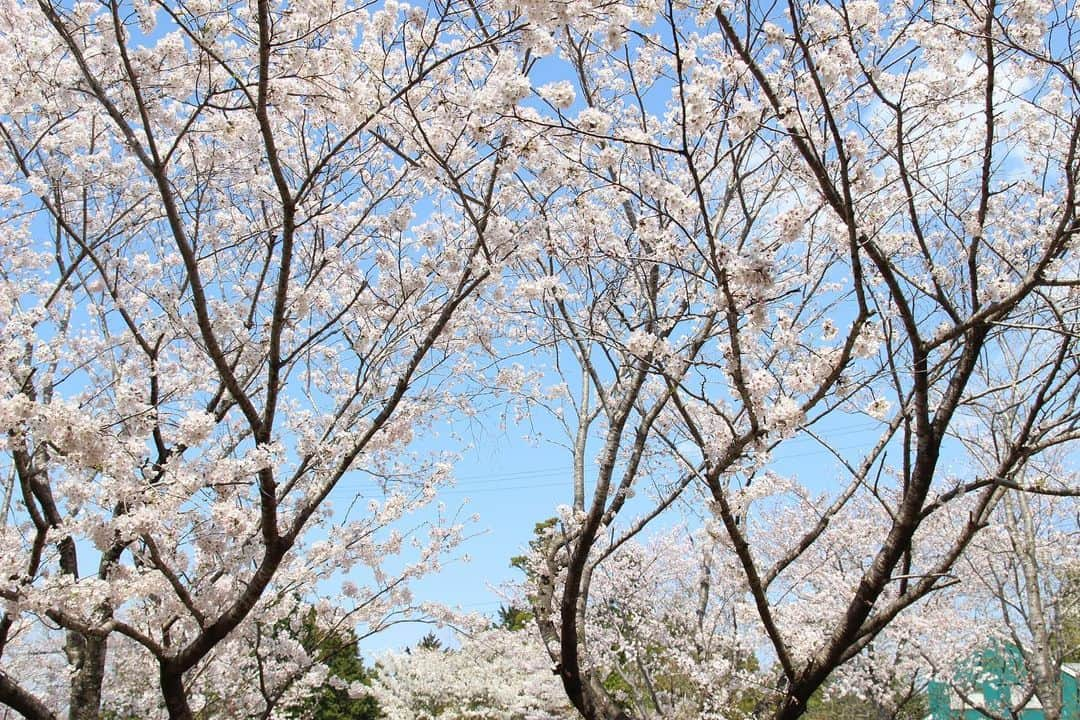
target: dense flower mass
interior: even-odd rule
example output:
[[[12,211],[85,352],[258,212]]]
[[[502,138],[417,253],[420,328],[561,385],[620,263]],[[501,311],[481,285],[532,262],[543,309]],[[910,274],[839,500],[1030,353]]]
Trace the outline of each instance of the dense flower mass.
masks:
[[[572,717],[572,712],[556,676],[552,672],[538,637],[532,629],[512,630],[497,627],[461,636],[459,646],[455,648],[411,648],[409,652],[384,655],[379,662],[377,675],[371,690],[387,720],[436,720],[440,718],[459,718],[463,720],[559,720]]]
[[[706,3],[645,0],[292,0],[0,1],[0,599],[0,704],[32,719],[287,717],[311,714],[313,694],[375,697],[388,717],[652,719],[803,717],[813,697],[857,699],[893,715],[931,675],[942,678],[980,648],[972,617],[982,608],[997,642],[1018,647],[1033,695],[1052,713],[1076,590],[1074,441],[1079,437],[1077,323],[1080,145],[1079,6],[1076,1]],[[416,600],[412,587],[462,544],[469,521],[439,500],[462,449],[455,421],[497,426],[514,418],[566,455],[566,489],[538,514],[518,599],[529,629],[463,632],[454,651],[385,656],[373,677],[343,681],[319,638],[364,638],[404,619],[457,621],[446,609]],[[897,693],[872,698],[867,688],[884,679]]]

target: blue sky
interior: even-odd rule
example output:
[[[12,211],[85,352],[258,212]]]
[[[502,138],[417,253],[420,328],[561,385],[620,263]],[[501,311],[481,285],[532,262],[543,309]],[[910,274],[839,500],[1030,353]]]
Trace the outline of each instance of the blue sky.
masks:
[[[502,602],[496,589],[501,585],[521,580],[521,573],[510,566],[510,558],[525,552],[536,523],[554,516],[556,506],[572,502],[570,454],[549,442],[536,443],[525,436],[538,429],[558,441],[560,429],[554,425],[538,428],[539,419],[529,427],[511,425],[504,431],[480,428],[470,437],[473,447],[465,451],[457,467],[457,486],[440,492],[439,497],[450,510],[465,502],[464,517],[476,512],[480,517],[471,536],[441,571],[413,585],[417,601],[441,603],[469,612],[494,616]],[[786,441],[773,455],[772,471],[796,477],[814,491],[825,492],[836,489],[843,474],[834,456],[806,435],[800,435]],[[838,416],[819,428],[848,457],[874,444],[882,425],[866,417]],[[370,659],[390,650],[401,650],[435,628],[426,624],[401,624],[364,640],[360,650]],[[423,444],[448,450],[451,441],[436,437]],[[434,629],[446,641],[451,640],[451,629]],[[466,563],[459,558],[467,554],[470,559]]]

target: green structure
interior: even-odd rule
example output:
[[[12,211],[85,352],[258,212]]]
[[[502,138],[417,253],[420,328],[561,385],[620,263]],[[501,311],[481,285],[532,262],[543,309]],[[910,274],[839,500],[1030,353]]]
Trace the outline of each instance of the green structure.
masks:
[[[984,650],[955,674],[955,687],[968,689],[963,695],[947,683],[931,682],[928,688],[929,720],[986,720],[989,716],[975,708],[984,708],[997,717],[1010,717],[1010,710],[1020,703],[1025,694],[1023,658],[1015,646]],[[1063,708],[1060,720],[1080,720],[1080,690],[1078,686],[1080,664],[1065,664],[1062,669]],[[1038,699],[1033,695],[1015,716],[1019,720],[1045,720],[1043,709]]]

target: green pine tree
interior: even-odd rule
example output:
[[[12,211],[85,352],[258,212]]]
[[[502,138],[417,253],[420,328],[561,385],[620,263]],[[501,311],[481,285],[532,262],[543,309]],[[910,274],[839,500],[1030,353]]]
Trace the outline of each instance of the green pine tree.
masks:
[[[308,613],[300,630],[300,642],[317,660],[328,667],[330,676],[338,678],[348,684],[358,681],[366,685],[370,684],[374,671],[365,667],[358,650],[358,642],[354,631],[350,628],[320,629],[316,623],[314,613]],[[346,690],[324,684],[299,703],[285,710],[285,716],[297,720],[377,720],[383,716],[374,698],[368,695],[358,698],[351,698]]]
[[[417,644],[417,649],[432,650],[438,650],[442,648],[442,642],[432,630],[426,633]]]
[[[519,631],[525,629],[533,618],[532,613],[522,608],[512,605],[501,605],[498,610],[498,615],[496,620],[493,624],[494,628],[512,631]]]

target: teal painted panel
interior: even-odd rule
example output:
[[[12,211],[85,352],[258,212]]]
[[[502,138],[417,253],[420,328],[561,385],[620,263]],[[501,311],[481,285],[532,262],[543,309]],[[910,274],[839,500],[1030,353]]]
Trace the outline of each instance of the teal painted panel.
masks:
[[[953,720],[950,714],[948,689],[945,684],[938,682],[930,682],[927,687],[929,711],[932,720]]]
[[[1076,677],[1063,672],[1063,689],[1064,703],[1062,716],[1062,720],[1080,720],[1080,688]]]
[[[1001,648],[990,648],[980,652],[956,671],[954,678],[961,684],[976,688],[981,692],[990,712],[1007,716],[1011,688],[1017,686],[1025,675],[1022,656],[1017,648],[1008,646]],[[949,706],[950,693],[948,685],[938,682],[929,682],[927,688],[929,720],[987,720],[987,716],[974,709],[954,710]],[[1061,720],[1080,720],[1080,686],[1076,677],[1063,671],[1062,676],[1063,709]],[[1018,716],[1019,720],[1044,720],[1044,713],[1040,710],[1022,710]]]

